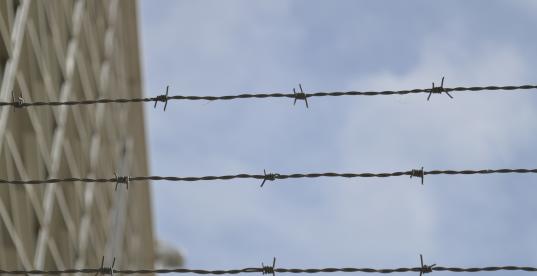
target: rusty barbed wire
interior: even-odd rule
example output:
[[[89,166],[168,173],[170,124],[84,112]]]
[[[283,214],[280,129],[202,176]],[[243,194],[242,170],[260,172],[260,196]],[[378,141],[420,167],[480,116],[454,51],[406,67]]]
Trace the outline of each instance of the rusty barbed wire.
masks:
[[[254,267],[238,269],[220,270],[190,269],[181,268],[169,269],[138,269],[134,270],[128,269],[115,269],[113,264],[109,267],[105,267],[103,261],[99,268],[68,269],[62,270],[0,270],[0,274],[23,275],[40,275],[74,273],[110,275],[119,274],[155,274],[174,273],[211,274],[216,275],[231,274],[254,273],[261,273],[262,275],[271,274],[275,276],[276,273],[307,273],[305,274],[344,272],[381,273],[385,274],[390,273],[419,272],[420,276],[427,273],[431,273],[435,271],[460,272],[481,272],[504,271],[516,271],[537,272],[537,267],[521,266],[499,266],[477,267],[446,267],[424,264],[422,256],[420,255],[421,266],[417,267],[385,268],[378,269],[374,268],[345,267],[339,268],[279,268],[275,267],[275,257],[272,266],[262,264],[261,267]]]
[[[168,86],[165,94],[153,97],[131,98],[103,99],[86,100],[64,101],[43,101],[27,102],[21,97],[13,98],[11,102],[0,102],[0,106],[13,106],[18,108],[36,106],[84,105],[112,103],[123,103],[154,102],[154,108],[158,102],[164,102],[164,111],[169,100],[188,100],[192,101],[199,100],[215,101],[220,100],[229,100],[255,98],[259,99],[264,98],[290,98],[295,100],[304,100],[308,108],[307,98],[316,97],[358,96],[405,95],[409,94],[428,93],[430,98],[431,94],[438,93],[445,93],[452,98],[449,92],[461,92],[466,91],[470,92],[487,91],[506,91],[537,89],[537,85],[503,86],[487,86],[459,87],[445,88],[442,81],[442,86],[423,89],[399,90],[371,91],[340,91],[322,92],[304,93],[301,88],[301,92],[287,93],[269,93],[228,95],[220,96],[204,96],[168,95]]]
[[[119,184],[127,184],[136,181],[142,181],[151,180],[158,181],[162,180],[169,181],[183,181],[187,182],[198,181],[221,180],[242,179],[258,179],[263,180],[262,186],[267,180],[272,181],[282,179],[313,178],[324,177],[362,178],[375,177],[381,177],[379,178],[402,176],[418,177],[422,179],[422,185],[424,175],[451,175],[498,174],[515,173],[519,174],[532,173],[537,173],[537,169],[493,169],[471,170],[437,170],[423,171],[423,167],[420,169],[415,169],[406,171],[371,173],[367,172],[363,173],[337,173],[333,172],[315,173],[297,173],[289,174],[267,173],[264,170],[264,174],[241,174],[214,176],[186,177],[170,176],[118,176],[114,174],[114,177],[108,178],[79,178],[75,177],[65,178],[56,178],[37,180],[16,180],[0,179],[0,184],[44,184],[66,182],[85,182],[104,183],[109,182]]]

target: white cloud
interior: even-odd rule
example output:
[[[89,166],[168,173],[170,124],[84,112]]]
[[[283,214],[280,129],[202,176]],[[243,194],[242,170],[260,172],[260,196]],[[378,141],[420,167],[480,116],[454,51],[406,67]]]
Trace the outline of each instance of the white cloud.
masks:
[[[392,168],[410,169],[425,165],[425,169],[527,167],[520,153],[534,149],[532,139],[537,131],[535,103],[530,95],[525,93],[485,93],[453,93],[454,99],[450,99],[445,95],[433,95],[430,102],[426,102],[426,95],[404,96],[399,99],[382,98],[366,100],[357,108],[349,111],[347,122],[341,133],[341,144],[346,151],[347,165],[351,168],[380,168],[388,171]],[[397,205],[378,217],[393,221],[395,214],[403,215],[411,226],[401,227],[416,235],[403,235],[406,239],[425,240],[429,250],[438,256],[444,251],[452,252],[455,248],[446,247],[446,242],[455,239],[479,246],[491,241],[499,245],[505,242],[500,238],[521,226],[506,224],[505,220],[520,212],[518,205],[519,199],[506,197],[506,185],[512,185],[512,181],[476,177],[467,182],[455,177],[449,181],[440,177],[430,176],[425,180],[426,186],[419,191],[408,187],[408,180],[401,180],[401,185],[389,191],[382,189],[364,189],[366,194]],[[463,40],[456,39],[464,30],[458,30],[454,37],[443,35],[442,40],[449,43],[438,43],[440,37],[433,36],[421,43],[420,58],[416,66],[403,74],[387,72],[369,75],[350,81],[348,86],[374,90],[422,88],[427,86],[427,81],[433,80],[438,84],[440,76],[446,76],[446,87],[519,84],[525,83],[534,71],[513,45],[485,43],[468,47]],[[348,189],[342,189],[333,201],[343,206],[333,211],[355,210],[361,206],[353,202]],[[448,219],[453,225],[466,224],[473,228],[469,239],[463,232],[443,231],[443,224],[437,222]],[[481,251],[473,247],[465,247],[463,256],[476,256],[471,250]],[[460,203],[453,206],[453,201],[443,198],[446,192]],[[495,253],[480,252],[484,258],[497,258]],[[530,236],[517,236],[508,239],[531,240]],[[482,214],[490,212],[490,216],[480,218],[471,213]],[[367,201],[362,207],[375,206],[375,202]],[[461,215],[449,218],[441,216],[454,213]],[[474,207],[472,211],[463,211],[469,205]],[[366,235],[374,235],[376,229],[371,229]],[[351,202],[342,205],[341,198]],[[480,234],[475,233],[484,230],[490,233]],[[452,186],[440,188],[435,184]],[[466,183],[465,188],[455,182]],[[485,224],[474,224],[477,220]]]
[[[524,189],[506,188],[512,179],[527,181],[532,178],[427,176],[423,187],[417,180],[404,177],[385,179],[318,179],[275,181],[260,189],[255,181],[155,183],[158,229],[165,239],[184,244],[190,254],[187,258],[192,266],[256,264],[260,257],[278,256],[284,266],[345,265],[383,266],[417,260],[418,252],[446,262],[460,260],[471,255],[478,262],[506,256],[499,249],[510,250],[527,242],[524,253],[537,244],[527,231],[510,238],[521,226],[519,198],[525,194]],[[523,167],[537,159],[526,153],[536,150],[532,140],[537,130],[534,96],[524,93],[453,93],[454,99],[435,94],[428,103],[425,94],[397,97],[311,98],[309,111],[300,106],[292,108],[290,100],[250,101],[202,104],[170,102],[166,112],[149,112],[154,166],[155,174],[185,175],[225,174],[242,172],[260,173],[264,167],[282,173],[322,170],[372,172],[415,169],[423,166],[427,169],[446,169]],[[288,60],[310,46],[303,41],[304,27],[286,1],[274,5],[214,2],[208,9],[206,3],[174,2],[174,6],[158,25],[152,25],[144,48],[151,51],[150,83],[161,83],[166,79],[176,80],[174,91],[190,91],[184,94],[227,94],[238,89],[242,92],[261,87],[280,91],[305,69]],[[416,62],[396,71],[387,70],[372,72],[338,85],[346,89],[359,90],[402,89],[424,87],[446,75],[446,86],[523,84],[535,76],[535,67],[526,61],[529,54],[515,44],[492,39],[475,42],[462,17],[442,25],[443,30],[428,30],[415,41]],[[324,88],[332,86],[320,75],[304,77]],[[170,38],[170,26],[180,26],[197,22],[188,28],[174,28]],[[366,31],[380,37],[371,24]],[[316,44],[328,43],[319,35]],[[531,209],[536,207],[530,202],[524,207]],[[356,36],[357,45],[365,38]],[[182,11],[179,19],[174,11]],[[334,64],[347,62],[339,59]]]

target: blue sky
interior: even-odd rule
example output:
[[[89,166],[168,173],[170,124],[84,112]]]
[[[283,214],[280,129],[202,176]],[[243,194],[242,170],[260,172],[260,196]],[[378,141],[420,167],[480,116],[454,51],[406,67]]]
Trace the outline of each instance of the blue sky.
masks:
[[[446,76],[445,87],[536,83],[537,40],[533,26],[537,26],[537,3],[530,1],[251,1],[240,1],[141,1],[140,14],[145,94],[153,96],[162,94],[167,84],[172,95],[225,95],[249,92],[291,92],[300,82],[306,91],[328,91],[426,88]],[[155,182],[152,186],[156,235],[185,251],[188,267],[231,268],[261,265],[276,256],[280,267],[364,266],[369,267],[418,266],[421,252],[427,262],[447,266],[537,265],[536,177],[531,175],[491,175],[487,176],[427,176],[423,187],[418,180],[405,177],[382,179],[349,179],[327,178],[270,181],[261,190],[259,180],[178,183]],[[309,110],[301,103],[294,106],[291,99],[244,100],[220,102],[169,102],[166,112],[146,104],[151,173],[157,175],[195,176],[246,173],[262,173],[263,169],[277,173],[312,172],[378,172],[416,169],[423,166],[427,169],[535,168],[537,163],[535,136],[537,132],[537,96],[532,92],[509,93],[453,93],[454,99],[435,94],[428,103],[425,95],[365,97],[309,98]]]

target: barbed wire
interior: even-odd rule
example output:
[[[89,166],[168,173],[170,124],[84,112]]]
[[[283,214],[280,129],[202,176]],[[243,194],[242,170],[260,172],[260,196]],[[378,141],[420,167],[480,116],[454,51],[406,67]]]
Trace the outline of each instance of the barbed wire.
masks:
[[[101,267],[97,268],[72,269],[58,270],[0,270],[0,274],[23,275],[38,275],[74,273],[110,275],[119,274],[157,274],[174,273],[211,274],[215,275],[232,274],[253,273],[272,274],[273,276],[277,273],[307,273],[305,274],[344,272],[345,273],[359,272],[368,273],[381,273],[385,274],[390,273],[419,272],[420,275],[436,271],[459,272],[481,272],[504,271],[516,271],[537,272],[537,267],[519,266],[499,266],[477,267],[446,267],[424,264],[422,256],[420,255],[421,266],[417,267],[385,268],[378,269],[374,268],[345,267],[339,268],[277,268],[275,262],[275,257],[272,266],[262,264],[261,267],[254,267],[238,269],[220,270],[190,269],[181,268],[167,269],[114,269],[115,258],[111,267],[105,267],[102,262]]]
[[[213,101],[222,100],[229,100],[255,98],[259,99],[266,98],[291,98],[295,100],[304,100],[308,108],[309,106],[306,98],[317,97],[359,96],[404,95],[410,94],[429,93],[427,100],[429,100],[432,93],[437,94],[445,93],[452,98],[449,92],[461,92],[466,91],[470,92],[485,91],[506,91],[537,89],[537,85],[503,86],[485,86],[463,87],[443,88],[443,77],[441,86],[432,86],[432,88],[422,89],[400,90],[370,91],[339,91],[306,93],[302,90],[302,86],[299,83],[300,93],[293,89],[293,93],[274,93],[246,94],[215,96],[196,96],[176,95],[168,96],[168,86],[165,94],[152,97],[104,99],[66,101],[47,101],[25,102],[21,95],[17,97],[13,94],[11,102],[0,102],[0,106],[13,106],[19,108],[35,106],[84,105],[114,103],[126,103],[149,102],[154,102],[154,108],[159,101],[164,103],[164,111],[169,100],[188,100],[192,101],[201,100]]]
[[[144,181],[151,180],[158,181],[162,180],[169,181],[184,181],[188,182],[199,181],[220,180],[243,179],[259,179],[263,180],[261,187],[268,181],[274,181],[280,179],[315,178],[322,177],[332,177],[355,178],[361,177],[365,178],[372,177],[378,177],[383,178],[387,177],[406,176],[421,178],[423,184],[424,175],[451,175],[496,174],[515,173],[519,174],[532,173],[537,173],[537,169],[493,169],[471,170],[436,170],[424,171],[423,167],[420,169],[415,169],[406,171],[371,173],[337,173],[333,172],[315,173],[305,173],[283,174],[273,173],[255,174],[244,174],[246,173],[231,175],[211,176],[189,177],[165,176],[119,176],[116,174],[110,178],[79,178],[75,177],[65,178],[56,178],[37,180],[16,180],[0,179],[0,184],[45,184],[65,182],[77,182],[116,183],[116,189],[118,184],[128,184],[133,181]]]

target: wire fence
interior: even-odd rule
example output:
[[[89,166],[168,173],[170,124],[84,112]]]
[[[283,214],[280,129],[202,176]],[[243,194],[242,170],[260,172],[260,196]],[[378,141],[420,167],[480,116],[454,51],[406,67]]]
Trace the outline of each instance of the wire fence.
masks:
[[[420,254],[421,262],[421,266],[417,267],[385,268],[370,268],[348,267],[334,268],[330,267],[324,268],[279,268],[275,267],[275,258],[272,265],[266,265],[262,264],[261,267],[253,267],[237,269],[219,270],[191,269],[180,268],[170,269],[138,269],[134,270],[128,269],[114,269],[115,259],[111,267],[104,267],[103,262],[99,268],[70,269],[58,270],[0,270],[0,274],[23,275],[59,275],[69,273],[96,274],[106,275],[123,274],[158,274],[175,273],[210,274],[215,275],[232,274],[253,273],[272,274],[273,276],[277,273],[292,273],[296,274],[303,273],[309,274],[320,273],[332,273],[336,272],[351,273],[359,272],[364,273],[380,273],[385,274],[392,273],[419,272],[420,275],[436,271],[453,272],[470,272],[516,271],[537,272],[537,267],[519,266],[499,266],[477,267],[446,267],[434,265],[427,265],[423,263],[423,259]]]
[[[435,87],[433,82],[432,88],[423,89],[401,90],[371,91],[342,91],[320,92],[305,93],[300,84],[300,93],[293,89],[293,93],[273,93],[245,94],[218,96],[204,96],[168,95],[168,86],[165,94],[154,97],[130,98],[103,99],[68,101],[46,101],[26,102],[22,96],[16,97],[12,95],[12,102],[0,102],[0,106],[13,106],[18,108],[36,106],[84,105],[112,103],[126,103],[149,102],[154,102],[154,108],[158,102],[164,102],[164,111],[169,100],[187,100],[191,101],[202,100],[210,101],[229,100],[257,98],[255,99],[274,98],[293,98],[295,104],[297,100],[304,100],[308,106],[307,99],[313,97],[327,97],[350,96],[378,96],[401,95],[425,93],[429,94],[428,101],[432,94],[437,94],[446,93],[449,97],[453,97],[448,92],[462,92],[497,91],[510,92],[518,90],[524,90],[537,89],[537,85],[503,86],[485,86],[463,87],[443,88],[443,78],[441,86]]]
[[[429,101],[432,94],[440,94],[444,93],[452,99],[450,92],[467,92],[496,91],[500,92],[527,91],[531,89],[537,89],[537,85],[505,86],[458,87],[448,88],[443,87],[444,77],[440,85],[436,87],[433,82],[432,88],[424,89],[372,91],[339,91],[306,93],[299,83],[300,93],[293,89],[293,93],[273,93],[245,94],[218,96],[201,96],[169,95],[169,87],[166,88],[166,93],[155,97],[104,99],[66,101],[44,101],[26,102],[21,95],[17,97],[12,93],[12,102],[0,102],[0,106],[11,106],[18,108],[44,106],[66,106],[116,103],[120,104],[127,103],[153,102],[155,108],[159,102],[163,102],[165,111],[169,100],[208,101],[224,101],[242,99],[288,98],[294,99],[294,105],[299,100],[303,100],[309,108],[308,98],[317,97],[362,96],[383,96],[427,93]],[[265,274],[286,273],[328,273],[339,272],[388,273],[417,272],[421,275],[435,271],[462,272],[518,271],[537,272],[537,267],[515,266],[464,267],[445,267],[433,265],[429,266],[423,264],[423,259],[420,267],[388,268],[377,269],[352,267],[334,268],[275,268],[275,258],[272,266],[266,266],[224,270],[188,269],[183,268],[167,269],[115,269],[113,263],[111,267],[105,267],[103,262],[99,268],[66,269],[60,270],[0,270],[0,274],[19,275],[36,275],[76,273],[91,274],[153,274],[176,273],[211,274],[219,275],[224,274],[259,273]],[[255,179],[262,180],[261,187],[268,181],[287,179],[328,177],[359,178],[408,176],[420,178],[423,185],[425,175],[457,175],[522,173],[537,173],[537,169],[494,169],[472,170],[435,170],[425,171],[423,168],[405,171],[370,173],[337,173],[333,172],[280,174],[276,173],[250,174],[245,173],[230,175],[190,177],[164,176],[120,176],[116,174],[110,178],[81,178],[75,177],[28,180],[18,180],[0,179],[0,184],[44,184],[66,182],[116,183],[116,190],[119,184],[126,184],[127,188],[132,181],[162,180],[169,181],[183,181],[187,182],[198,181],[242,179]]]
[[[304,101],[307,108],[309,107],[308,99],[316,97],[369,96],[384,96],[418,94],[428,94],[427,101],[431,98],[432,94],[444,94],[453,99],[452,93],[493,91],[505,93],[527,91],[537,89],[537,85],[529,84],[528,85],[455,87],[450,88],[444,87],[444,77],[439,87],[433,83],[432,87],[423,89],[370,91],[323,91],[306,93],[299,83],[299,91],[293,89],[291,93],[287,92],[251,93],[217,96],[169,95],[169,86],[164,94],[152,97],[118,98],[106,98],[60,101],[27,101],[21,96],[12,93],[12,101],[0,101],[0,106],[19,108],[24,108],[44,106],[74,106],[104,104],[152,103],[154,108],[161,102],[165,111],[169,101],[225,101],[247,99],[259,99],[280,98],[293,99],[295,104],[299,101]],[[523,266],[453,267],[426,265],[420,255],[421,265],[412,267],[386,268],[340,267],[308,268],[288,268],[276,267],[276,258],[271,265],[265,265],[235,269],[214,270],[177,268],[169,269],[123,269],[114,267],[115,258],[111,266],[104,266],[104,257],[99,268],[72,268],[52,270],[10,270],[0,269],[0,275],[56,275],[77,273],[94,275],[135,274],[155,274],[182,273],[222,275],[227,274],[259,273],[263,275],[281,273],[304,273],[308,274],[321,273],[380,273],[384,274],[395,273],[416,272],[420,275],[439,271],[460,273],[465,272],[471,273],[476,272],[513,271],[537,272],[537,267]],[[116,174],[112,177],[106,178],[87,178],[73,177],[26,180],[8,179],[0,179],[0,184],[42,184],[72,182],[99,183],[115,183],[117,190],[118,184],[126,184],[127,188],[132,181],[169,181],[186,182],[220,180],[247,179],[253,179],[260,180],[262,188],[267,181],[290,179],[330,177],[353,178],[367,178],[376,177],[380,178],[406,176],[420,178],[423,185],[425,175],[471,175],[502,174],[513,173],[520,174],[537,173],[537,169],[493,169],[471,170],[435,170],[425,171],[423,168],[404,171],[386,172],[339,173],[335,172],[282,174],[264,171],[263,174],[239,174],[214,176],[210,175],[193,177],[189,176],[125,176]],[[17,18],[26,18],[21,15],[17,8]],[[4,254],[6,250],[0,248],[0,254]]]
[[[116,189],[118,184],[128,184],[133,181],[145,181],[149,180],[158,181],[162,180],[169,181],[183,181],[187,182],[217,180],[246,179],[256,179],[263,180],[261,187],[267,181],[271,181],[283,179],[311,178],[328,177],[358,178],[359,177],[365,178],[378,177],[383,178],[387,177],[406,176],[421,178],[422,185],[425,175],[471,175],[478,174],[482,175],[491,174],[499,174],[514,173],[518,174],[537,173],[537,169],[493,169],[471,170],[436,170],[424,171],[423,167],[420,169],[415,169],[406,171],[371,173],[337,173],[333,172],[315,173],[305,173],[283,174],[273,173],[255,174],[243,174],[212,176],[188,177],[166,176],[120,176],[116,175],[110,178],[78,178],[74,177],[66,178],[56,178],[37,180],[16,180],[0,179],[0,184],[45,184],[65,182],[84,182],[107,183],[116,183]]]

